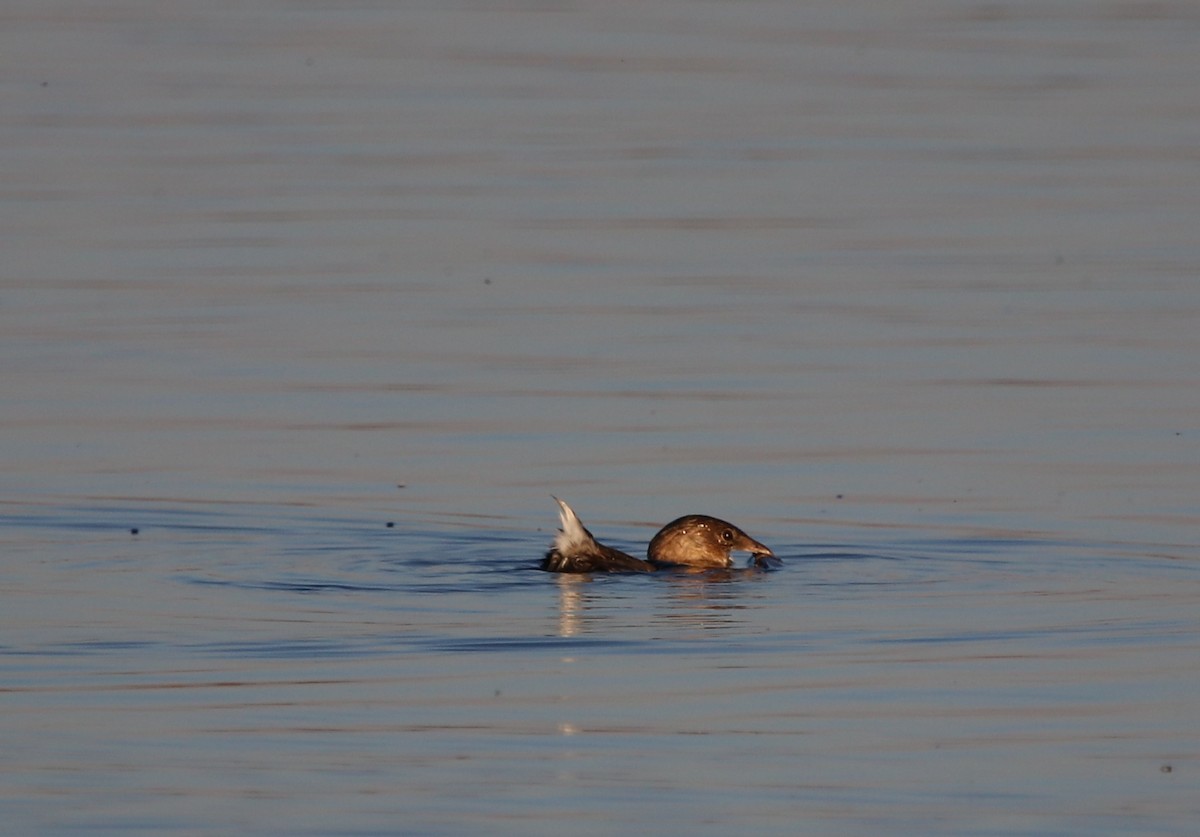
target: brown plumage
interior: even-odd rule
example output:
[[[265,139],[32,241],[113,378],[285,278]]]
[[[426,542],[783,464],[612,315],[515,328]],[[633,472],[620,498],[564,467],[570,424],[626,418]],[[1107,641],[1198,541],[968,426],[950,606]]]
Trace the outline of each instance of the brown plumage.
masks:
[[[561,500],[554,498],[560,509],[561,529],[541,565],[542,570],[554,572],[649,572],[662,567],[684,567],[700,569],[733,567],[732,551],[749,552],[758,566],[774,556],[771,550],[729,522],[703,515],[690,515],[676,519],[662,528],[654,537],[648,547],[648,561],[641,560],[598,542],[583,525],[571,507]]]

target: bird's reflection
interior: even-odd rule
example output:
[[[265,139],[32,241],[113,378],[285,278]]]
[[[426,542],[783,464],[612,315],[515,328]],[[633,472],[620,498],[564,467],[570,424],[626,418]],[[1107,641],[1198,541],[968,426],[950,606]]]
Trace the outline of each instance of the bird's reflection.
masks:
[[[581,629],[582,614],[584,610],[584,604],[582,592],[583,587],[591,581],[589,577],[581,575],[560,574],[555,577],[559,591],[559,612],[558,633],[559,637],[572,637],[577,635]]]
[[[558,635],[565,638],[588,634],[612,634],[613,622],[623,614],[632,615],[638,625],[650,624],[706,630],[730,629],[743,623],[742,613],[759,598],[756,582],[765,580],[766,572],[752,567],[689,572],[657,572],[654,577],[621,578],[631,586],[626,590],[614,584],[618,579],[603,578],[605,583],[598,583],[598,578],[588,574],[556,574],[555,579],[559,594]],[[633,615],[644,607],[650,611],[645,617]]]

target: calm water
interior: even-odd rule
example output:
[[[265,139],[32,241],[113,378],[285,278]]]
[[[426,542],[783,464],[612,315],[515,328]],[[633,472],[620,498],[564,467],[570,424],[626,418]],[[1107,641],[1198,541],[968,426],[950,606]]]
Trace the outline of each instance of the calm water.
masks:
[[[1193,834],[1200,809],[1200,12],[1190,3],[706,3],[653,0],[641,3],[7,3],[0,16],[0,644],[0,819],[13,834],[897,834],[996,835]],[[534,570],[557,522],[551,492],[568,499],[599,537],[637,553],[661,523],[691,511],[731,518],[786,559],[773,573],[574,578]]]

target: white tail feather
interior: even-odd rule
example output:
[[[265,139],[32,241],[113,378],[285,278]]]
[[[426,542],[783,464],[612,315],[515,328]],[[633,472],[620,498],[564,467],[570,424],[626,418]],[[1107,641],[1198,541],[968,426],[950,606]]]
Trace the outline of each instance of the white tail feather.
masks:
[[[567,503],[552,495],[559,508],[561,530],[555,537],[554,548],[563,555],[571,555],[591,546],[595,546],[594,538],[585,528],[574,511]]]

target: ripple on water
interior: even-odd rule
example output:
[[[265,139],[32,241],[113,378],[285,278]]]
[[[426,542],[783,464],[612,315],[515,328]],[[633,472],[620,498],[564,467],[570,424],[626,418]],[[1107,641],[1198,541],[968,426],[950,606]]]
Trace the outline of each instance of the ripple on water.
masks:
[[[5,737],[33,764],[50,728],[65,730],[55,746],[76,748],[69,764],[88,775],[125,775],[111,765],[145,762],[137,781],[167,787],[175,800],[216,776],[289,776],[308,787],[296,764],[312,762],[336,799],[363,793],[362,775],[414,792],[412,774],[436,788],[461,782],[507,795],[534,786],[565,808],[660,783],[686,762],[689,774],[671,780],[669,793],[721,804],[792,811],[798,795],[814,805],[875,806],[883,817],[907,806],[987,805],[999,814],[1047,801],[1042,789],[1063,776],[1081,776],[1079,796],[1095,784],[1157,792],[1127,766],[1171,763],[1173,781],[1195,760],[1174,729],[1194,704],[1177,658],[1194,650],[1194,569],[1187,562],[1136,548],[1013,535],[964,536],[940,532],[839,542],[773,541],[784,561],[772,572],[566,576],[538,571],[545,533],[447,529],[275,511],[157,509],[153,516],[123,506],[119,526],[95,509],[65,528],[49,513],[5,524],[35,533],[25,560],[11,561],[4,620],[12,627],[0,652],[6,702],[22,724]],[[144,527],[137,539],[119,531],[130,518]],[[1116,785],[1098,757],[1125,770]],[[962,775],[989,777],[985,796]],[[42,761],[41,774],[61,776],[59,761]],[[937,793],[913,785],[916,774],[939,785]],[[267,784],[271,792],[293,800],[285,786]]]

